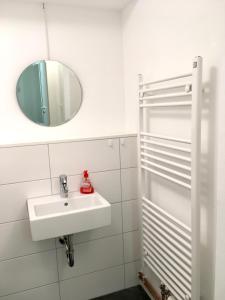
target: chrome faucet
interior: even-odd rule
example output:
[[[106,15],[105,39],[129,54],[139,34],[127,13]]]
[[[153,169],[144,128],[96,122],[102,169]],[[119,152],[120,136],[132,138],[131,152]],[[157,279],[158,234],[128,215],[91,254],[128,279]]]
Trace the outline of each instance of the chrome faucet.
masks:
[[[60,193],[61,197],[66,198],[68,197],[68,191],[67,176],[65,175],[61,175],[59,176],[60,186]]]

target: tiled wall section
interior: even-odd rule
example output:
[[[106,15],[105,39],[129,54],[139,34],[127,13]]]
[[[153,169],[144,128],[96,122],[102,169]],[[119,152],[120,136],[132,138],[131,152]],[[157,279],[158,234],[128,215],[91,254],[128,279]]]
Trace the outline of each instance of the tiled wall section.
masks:
[[[42,145],[0,148],[0,272],[0,300],[85,300],[138,284],[136,274],[139,268],[140,248],[139,243],[138,220],[137,187],[137,166],[136,137],[126,137],[101,140],[61,143]],[[74,235],[75,255],[75,267],[69,268],[66,261],[64,250],[56,239],[37,242],[32,242],[30,234],[26,202],[27,198],[59,193],[58,175],[67,173],[70,191],[78,190],[83,169],[88,169],[93,183],[97,191],[110,201],[112,205],[112,222],[110,226]]]

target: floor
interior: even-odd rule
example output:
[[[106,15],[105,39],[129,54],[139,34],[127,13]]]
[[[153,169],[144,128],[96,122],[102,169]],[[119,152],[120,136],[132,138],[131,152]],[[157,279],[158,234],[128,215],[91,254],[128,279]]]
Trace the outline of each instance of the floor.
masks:
[[[142,286],[137,286],[135,287],[134,287],[127,289],[111,294],[93,299],[91,300],[150,300],[150,299],[145,292],[141,287]]]

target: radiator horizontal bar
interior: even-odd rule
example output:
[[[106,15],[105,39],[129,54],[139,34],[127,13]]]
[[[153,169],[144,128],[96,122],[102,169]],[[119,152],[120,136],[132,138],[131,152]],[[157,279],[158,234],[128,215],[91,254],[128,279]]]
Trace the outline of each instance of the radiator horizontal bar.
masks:
[[[141,168],[151,173],[161,177],[179,185],[186,188],[191,189],[191,185],[175,179],[170,176],[164,174],[160,172],[156,171],[155,170],[142,165]]]
[[[184,233],[178,228],[177,228],[173,225],[172,227],[168,220],[163,220],[163,218],[158,214],[150,208],[144,203],[143,202],[143,206],[148,210],[150,214],[149,217],[155,219],[155,222],[160,224],[159,226],[163,228],[163,229],[171,234],[176,239],[182,243],[187,248],[191,250],[191,238],[188,236],[186,234],[184,239],[183,235]],[[187,241],[186,237],[189,238]],[[172,228],[173,230],[170,229]],[[182,237],[181,235],[182,233]]]
[[[172,272],[167,269],[165,265],[163,265],[163,263],[155,258],[155,257],[151,255],[150,257],[146,257],[150,259],[151,259],[151,263],[153,263],[160,268],[163,273],[174,282],[174,284],[182,290],[184,294],[191,296],[191,291],[178,280],[177,279]]]
[[[175,154],[162,150],[156,149],[151,147],[145,146],[140,146],[140,148],[146,150],[157,153],[167,156],[177,159],[185,161],[190,163],[192,158],[188,157],[181,155]]]
[[[191,141],[183,139],[179,139],[171,137],[165,136],[154,134],[153,134],[146,132],[140,132],[140,135],[144,136],[148,136],[149,137],[161,139],[166,140],[177,142],[187,144],[191,144]]]
[[[167,253],[170,253],[176,255],[179,260],[180,261],[184,263],[188,268],[191,268],[191,259],[185,256],[175,247],[171,244],[165,239],[158,235],[150,228],[145,224],[143,224],[143,234],[144,238],[148,237],[150,241],[151,240],[155,240],[154,239],[161,243],[161,247],[163,246],[167,249],[168,249]]]
[[[184,248],[189,250],[191,254],[191,248],[192,250],[190,243],[189,243],[182,238],[178,235],[176,234],[170,229],[164,225],[159,221],[157,219],[153,214],[151,215],[150,216],[147,212],[143,212],[143,214],[149,217],[150,217],[149,222],[145,221],[150,225],[152,222],[156,226],[161,230],[162,230],[168,234],[168,240],[172,238],[174,238],[176,244],[178,242],[182,248],[183,246]]]
[[[171,169],[156,163],[150,161],[146,159],[141,159],[141,162],[144,163],[145,163],[151,166],[161,170],[172,174],[176,176],[181,177],[187,180],[191,180],[191,176],[177,171]]]
[[[177,267],[172,260],[163,253],[157,249],[156,250],[152,244],[150,248],[148,244],[145,245],[145,246],[149,254],[154,257],[162,263],[165,267],[167,269],[181,282],[182,282],[185,287],[190,291],[191,291],[191,276],[186,274],[182,269],[179,269],[178,271]]]
[[[167,144],[157,142],[150,140],[144,139],[140,139],[140,142],[143,143],[153,144],[154,145],[167,148],[183,152],[191,153],[191,149],[184,148],[182,147],[178,147],[173,145],[169,145]]]
[[[147,88],[146,90],[146,88],[141,90],[142,93],[146,93],[159,91],[164,90],[176,89],[181,88],[188,86],[191,88],[192,84],[190,82],[185,84],[170,85],[164,86],[160,88],[161,87],[153,88]]]
[[[160,243],[158,239],[156,239],[152,234],[151,239],[147,237],[147,236],[145,233],[143,240],[144,241],[146,240],[150,245],[156,247],[157,244],[157,247],[158,251],[162,250],[162,254],[163,253],[172,259],[176,264],[177,268],[179,267],[183,270],[191,277],[191,266],[188,267],[179,257],[172,252],[168,250],[170,248],[167,248],[164,244]]]
[[[149,226],[150,227],[154,228],[157,233],[166,239],[178,249],[187,257],[188,257],[190,260],[192,256],[191,253],[191,249],[188,250],[176,240],[171,237],[171,235],[168,235],[164,230],[160,228],[153,218],[150,219],[146,218],[146,215],[150,216],[144,211],[143,212],[143,219]]]
[[[164,262],[164,263],[169,270],[171,270],[171,274],[172,272],[186,287],[188,289],[191,291],[191,276],[186,274],[183,270],[176,265],[174,263],[167,255],[160,250],[159,249],[155,249],[153,245],[152,244],[150,249],[148,245],[145,245],[146,249],[154,256],[162,262]]]
[[[191,171],[191,167],[189,167],[185,165],[180,164],[169,160],[158,157],[154,155],[149,154],[144,152],[139,153],[143,156],[150,158],[154,160],[156,160],[169,165],[185,170],[190,172]]]
[[[172,234],[170,229],[169,229],[164,226],[160,226],[160,222],[152,215],[151,217],[151,221],[150,219],[148,223],[145,217],[144,215],[143,217],[147,223],[151,226],[151,224],[154,224],[156,226],[152,226],[160,229],[157,231],[162,231],[167,233],[169,235],[165,238],[168,240],[172,240],[173,242],[172,238],[174,238],[174,242],[173,243],[175,247],[178,242],[180,244],[179,248],[182,248],[185,252],[186,256],[187,255],[189,250],[190,252],[189,258],[190,256],[191,258],[191,248],[192,250],[190,243],[188,243],[183,239],[174,234]],[[143,214],[148,216],[149,217],[145,211]]]
[[[148,240],[145,236],[145,238],[143,241],[144,245],[150,250],[154,248],[153,252],[154,251],[155,251],[160,255],[162,259],[164,259],[174,268],[179,272],[181,276],[183,276],[190,284],[191,282],[191,274],[190,269],[187,271],[180,266],[180,264],[177,264],[176,261],[173,260],[170,255],[169,255],[154,243],[153,244],[153,240]]]
[[[170,102],[164,103],[166,102],[161,103],[145,104],[140,104],[139,106],[140,108],[157,107],[168,107],[185,106],[191,106],[192,104],[192,102],[190,101],[184,101],[180,102]]]
[[[143,197],[141,198],[145,201],[156,210],[177,225],[182,228],[182,229],[190,234],[191,234],[191,229],[183,223],[175,218],[173,216],[166,212],[161,208],[155,204],[150,200],[145,197]]]
[[[188,77],[192,76],[192,73],[187,73],[182,75],[171,77],[170,77],[163,79],[155,81],[148,82],[144,83],[142,83],[138,86],[144,86],[148,85],[155,84],[163,82],[175,80]]]
[[[191,92],[182,92],[178,93],[174,93],[166,94],[161,94],[157,95],[149,96],[140,97],[140,101],[148,100],[152,100],[163,99],[170,98],[183,97],[188,96],[192,94]]]
[[[154,271],[154,272],[162,282],[164,282],[169,289],[176,298],[178,300],[183,300],[184,298],[184,294],[183,290],[182,290],[175,284],[173,282],[166,274],[162,272],[162,270],[155,265],[154,262],[150,261],[150,260],[147,256],[144,260],[144,261],[148,266],[150,269]]]

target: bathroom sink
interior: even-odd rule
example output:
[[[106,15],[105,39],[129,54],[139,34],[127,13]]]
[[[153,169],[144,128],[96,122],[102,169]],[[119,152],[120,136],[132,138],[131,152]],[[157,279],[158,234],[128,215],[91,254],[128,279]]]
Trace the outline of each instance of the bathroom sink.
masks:
[[[111,206],[109,202],[96,192],[92,194],[85,195],[77,192],[73,193],[69,193],[68,198],[63,198],[59,195],[53,195],[44,197],[28,199],[27,201],[32,240],[37,241],[85,231],[109,225],[111,222]]]

